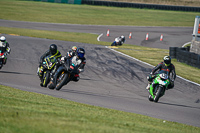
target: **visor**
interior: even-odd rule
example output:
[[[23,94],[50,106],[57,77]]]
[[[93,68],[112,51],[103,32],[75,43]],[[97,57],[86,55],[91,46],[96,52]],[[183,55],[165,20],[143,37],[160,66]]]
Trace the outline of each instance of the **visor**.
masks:
[[[84,53],[78,53],[78,57],[81,58],[85,57],[84,56]]]

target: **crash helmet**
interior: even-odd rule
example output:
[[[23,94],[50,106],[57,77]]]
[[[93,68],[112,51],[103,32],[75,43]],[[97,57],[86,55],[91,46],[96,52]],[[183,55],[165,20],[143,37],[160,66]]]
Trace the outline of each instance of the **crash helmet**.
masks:
[[[1,42],[5,42],[6,40],[5,36],[1,36],[0,39]]]
[[[169,56],[164,56],[163,60],[164,60],[165,65],[168,66],[171,64],[171,57]]]
[[[77,51],[77,55],[79,58],[83,58],[85,54],[85,52],[84,48],[78,48]]]
[[[73,46],[72,49],[73,52],[76,52],[77,48],[76,46]]]
[[[124,39],[125,38],[122,34],[121,38]]]
[[[53,55],[57,53],[57,45],[55,44],[51,44],[49,48],[50,53]]]

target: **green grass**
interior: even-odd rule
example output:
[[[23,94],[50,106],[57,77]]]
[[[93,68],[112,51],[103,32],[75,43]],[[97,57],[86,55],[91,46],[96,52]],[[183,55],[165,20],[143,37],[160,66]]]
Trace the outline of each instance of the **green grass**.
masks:
[[[9,0],[0,0],[0,19],[13,20],[26,21],[41,22],[62,23],[81,24],[104,25],[124,25],[147,26],[193,26],[195,17],[200,14],[197,12],[183,12],[155,10],[143,9],[144,10],[133,8],[123,8],[99,6],[80,5],[62,4],[58,3],[38,2],[31,1]]]
[[[188,6],[199,7],[200,5],[200,1],[198,0],[106,0],[109,1],[113,1],[122,2],[137,3],[152,4],[168,5],[181,6]]]
[[[153,118],[141,115],[114,110],[82,104],[74,102],[39,94],[27,92],[4,86],[0,86],[0,132],[5,133],[28,133],[35,132],[33,133],[76,132],[105,132],[129,132],[134,132],[138,133],[145,132],[167,132],[186,133],[190,132],[195,133],[200,133],[200,128],[190,126],[174,122],[167,121],[163,124],[163,120]],[[39,2],[35,2],[12,0],[0,0],[0,19],[39,22],[64,23],[81,24],[110,25],[128,25],[151,26],[193,26],[195,17],[199,13],[189,12],[181,12],[140,9],[126,8],[114,8],[99,6],[73,5]],[[98,35],[92,34],[49,31],[0,27],[0,33],[11,34],[17,34],[22,36],[26,36],[78,42],[85,43],[103,45],[110,45],[110,42],[98,42],[96,39]],[[118,50],[148,63],[155,65],[162,60],[163,55],[170,53],[169,51],[160,49],[143,47],[125,44],[118,49]],[[196,68],[172,60],[176,67],[177,74],[190,80],[200,83],[200,70]],[[159,52],[159,56],[154,56],[154,54]],[[190,71],[190,75],[188,75],[188,71]]]
[[[30,92],[23,91],[16,89],[0,85],[0,102],[1,100],[0,109],[0,131],[3,133],[64,133],[69,132],[94,133],[104,133],[108,132],[113,133],[128,133],[133,132],[135,133],[150,132],[158,133],[162,131],[162,133],[176,132],[177,133],[190,133],[188,132],[196,133],[200,133],[200,128],[186,125],[174,122],[167,121],[163,122],[164,120],[152,118],[147,116],[109,109],[88,105],[49,96]]]

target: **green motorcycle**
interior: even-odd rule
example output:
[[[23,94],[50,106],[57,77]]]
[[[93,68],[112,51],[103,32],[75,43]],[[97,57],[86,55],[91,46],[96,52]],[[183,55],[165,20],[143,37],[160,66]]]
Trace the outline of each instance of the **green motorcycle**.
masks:
[[[159,98],[163,96],[165,94],[165,90],[168,89],[168,85],[170,84],[170,80],[168,74],[168,72],[167,71],[163,71],[161,70],[158,74],[154,75],[155,77],[155,78],[151,85],[150,84],[149,94],[150,92],[149,97],[149,101],[151,101],[158,102]]]

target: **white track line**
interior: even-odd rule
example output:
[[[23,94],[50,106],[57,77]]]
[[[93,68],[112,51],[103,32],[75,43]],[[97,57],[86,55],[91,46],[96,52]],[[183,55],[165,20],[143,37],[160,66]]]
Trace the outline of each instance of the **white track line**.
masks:
[[[192,42],[188,42],[186,43],[181,47],[185,47],[187,45],[191,43]]]
[[[154,66],[148,63],[142,61],[130,56],[123,53],[115,50],[111,48],[108,48],[106,45],[105,47],[115,52],[130,58],[142,63],[148,65],[152,67],[154,67]],[[177,75],[177,77],[179,77],[181,79],[194,84],[198,86],[200,86],[200,84],[197,83],[186,79],[182,77]]]
[[[104,34],[103,33],[101,34],[97,37],[97,41],[100,41],[100,37]]]

